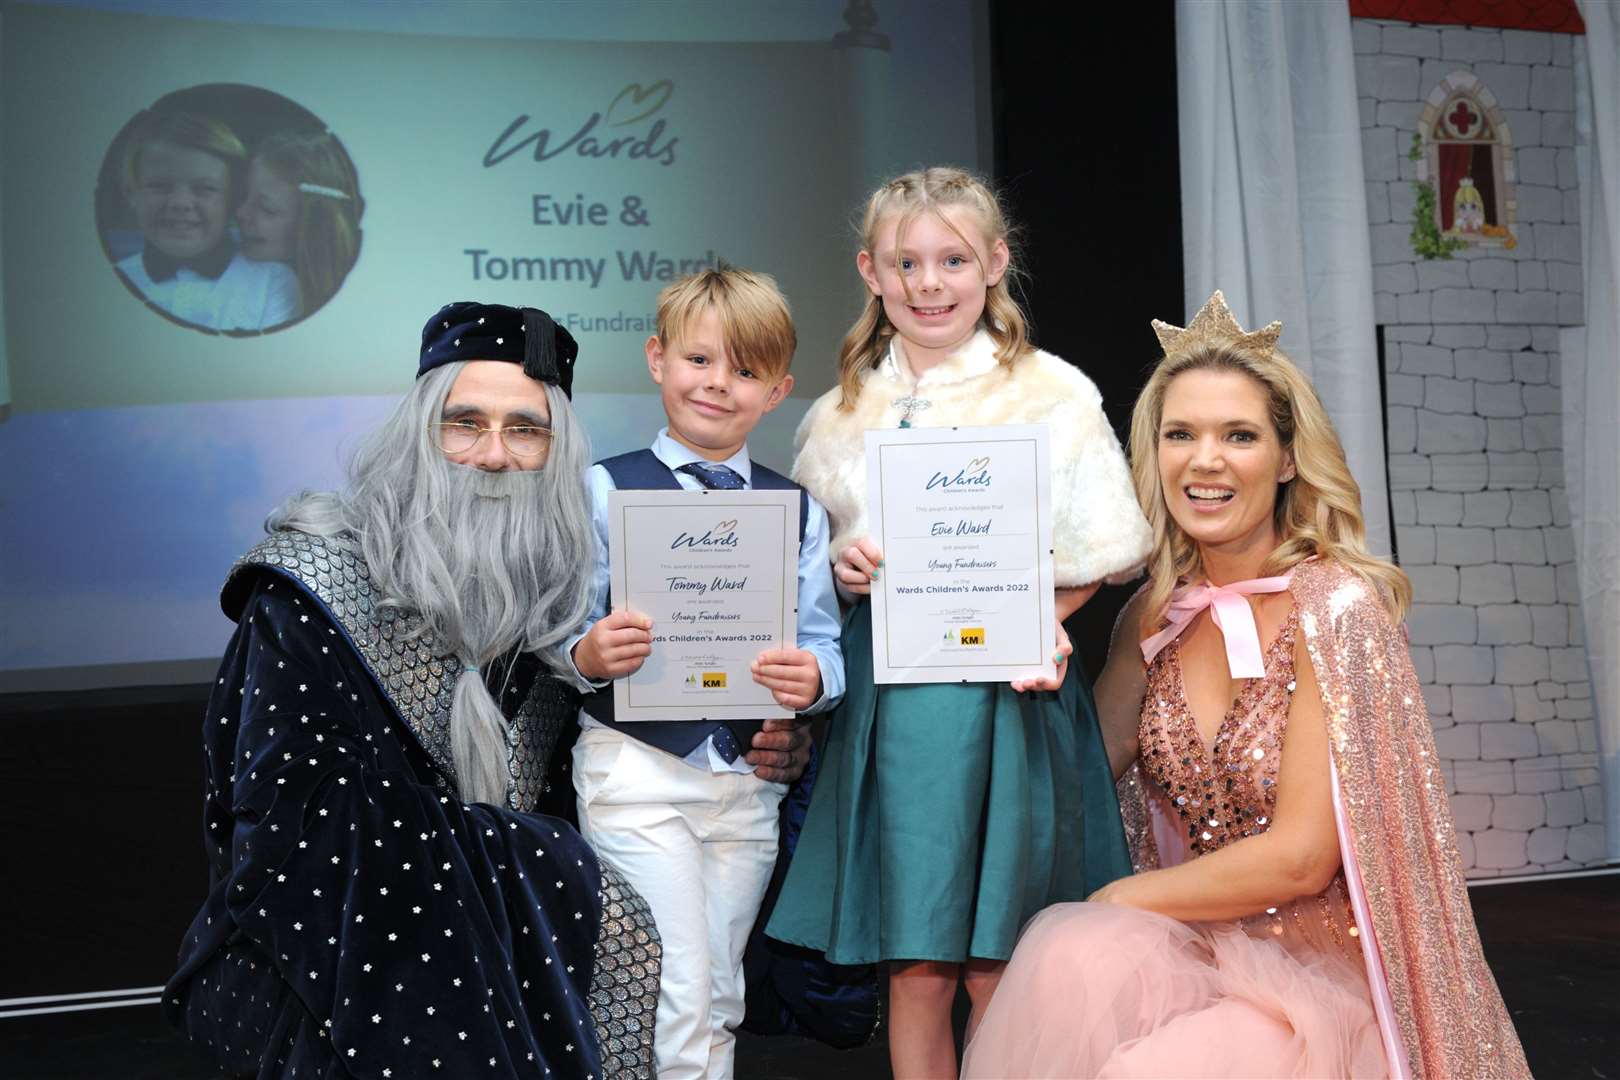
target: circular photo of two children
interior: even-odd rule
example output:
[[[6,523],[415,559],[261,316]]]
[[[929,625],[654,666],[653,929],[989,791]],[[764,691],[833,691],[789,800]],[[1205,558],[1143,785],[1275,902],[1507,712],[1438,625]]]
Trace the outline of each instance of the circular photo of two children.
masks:
[[[101,167],[96,194],[97,225],[106,256],[129,291],[164,318],[197,331],[248,337],[284,329],[319,311],[340,289],[360,252],[364,203],[355,167],[343,145],[312,112],[274,92],[246,85],[209,84],[172,92],[133,117],[112,141]]]

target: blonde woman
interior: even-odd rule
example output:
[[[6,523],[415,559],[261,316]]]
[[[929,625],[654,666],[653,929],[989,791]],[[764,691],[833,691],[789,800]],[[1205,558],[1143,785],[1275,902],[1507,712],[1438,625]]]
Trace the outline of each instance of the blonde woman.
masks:
[[[1216,293],[1186,329],[1154,323],[1166,353],[1135,406],[1131,438],[1133,480],[1155,536],[1150,579],[1123,612],[1097,694],[1115,775],[1137,763],[1135,786],[1149,804],[1135,843],[1140,871],[1095,892],[1087,903],[1053,906],[1030,923],[966,1055],[965,1076],[1525,1076],[1522,1050],[1479,947],[1426,711],[1399,626],[1411,593],[1404,574],[1366,550],[1358,493],[1335,433],[1307,379],[1275,347],[1280,324],[1245,333]]]

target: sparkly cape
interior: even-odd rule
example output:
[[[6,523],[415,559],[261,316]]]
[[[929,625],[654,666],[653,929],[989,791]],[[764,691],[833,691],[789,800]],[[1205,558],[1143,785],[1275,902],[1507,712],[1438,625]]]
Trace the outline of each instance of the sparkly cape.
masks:
[[[1455,830],[1427,711],[1404,638],[1367,582],[1340,564],[1312,559],[1296,567],[1290,588],[1320,692],[1330,739],[1335,818],[1347,884],[1361,934],[1362,953],[1392,1077],[1528,1077],[1530,1073],[1516,1033],[1481,949],[1455,839]],[[1159,867],[1145,777],[1134,763],[1116,785],[1136,873]]]
[[[1367,582],[1338,563],[1312,560],[1297,567],[1291,589],[1322,698],[1332,751],[1336,816],[1347,877],[1363,928],[1362,947],[1380,1021],[1392,1058],[1403,1048],[1408,1061],[1391,1060],[1391,1074],[1424,1077],[1518,1077],[1530,1075],[1520,1042],[1483,955],[1457,850],[1454,826],[1426,707],[1404,638]]]

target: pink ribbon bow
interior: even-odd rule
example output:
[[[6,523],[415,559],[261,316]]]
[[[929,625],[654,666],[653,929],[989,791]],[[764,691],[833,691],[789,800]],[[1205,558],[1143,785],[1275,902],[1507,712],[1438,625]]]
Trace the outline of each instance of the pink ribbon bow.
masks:
[[[1223,634],[1230,673],[1235,678],[1261,678],[1265,673],[1257,625],[1246,595],[1284,592],[1290,583],[1291,573],[1280,576],[1248,580],[1221,586],[1203,585],[1183,586],[1172,594],[1167,627],[1143,642],[1141,646],[1145,662],[1150,662],[1164,647],[1177,638],[1205,607],[1212,608],[1212,620]]]

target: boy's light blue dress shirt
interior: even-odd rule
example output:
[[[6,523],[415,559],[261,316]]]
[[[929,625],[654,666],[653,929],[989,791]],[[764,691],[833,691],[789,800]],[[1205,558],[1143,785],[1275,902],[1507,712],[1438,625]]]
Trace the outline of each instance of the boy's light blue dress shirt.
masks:
[[[816,714],[832,708],[841,699],[846,682],[839,642],[840,620],[828,555],[829,527],[825,511],[813,497],[806,498],[808,517],[799,556],[798,583],[797,646],[815,655],[821,676],[821,696],[800,714]],[[607,470],[599,464],[588,469],[587,480],[597,541],[594,569],[595,597],[591,614],[578,632],[563,644],[572,667],[574,646],[609,610],[609,558],[608,493],[616,488]],[[670,437],[667,427],[661,430],[650,448],[685,490],[703,490],[696,478],[678,469],[687,464],[723,465],[736,472],[751,489],[751,464],[745,444],[735,455],[722,462],[709,461]],[[691,765],[716,771],[752,772],[752,768],[741,755],[732,763],[724,762],[710,740],[706,740],[684,759]],[[583,693],[609,686],[611,680],[597,682],[584,678],[574,666],[575,681]],[[581,710],[580,721],[582,728],[603,726]]]

